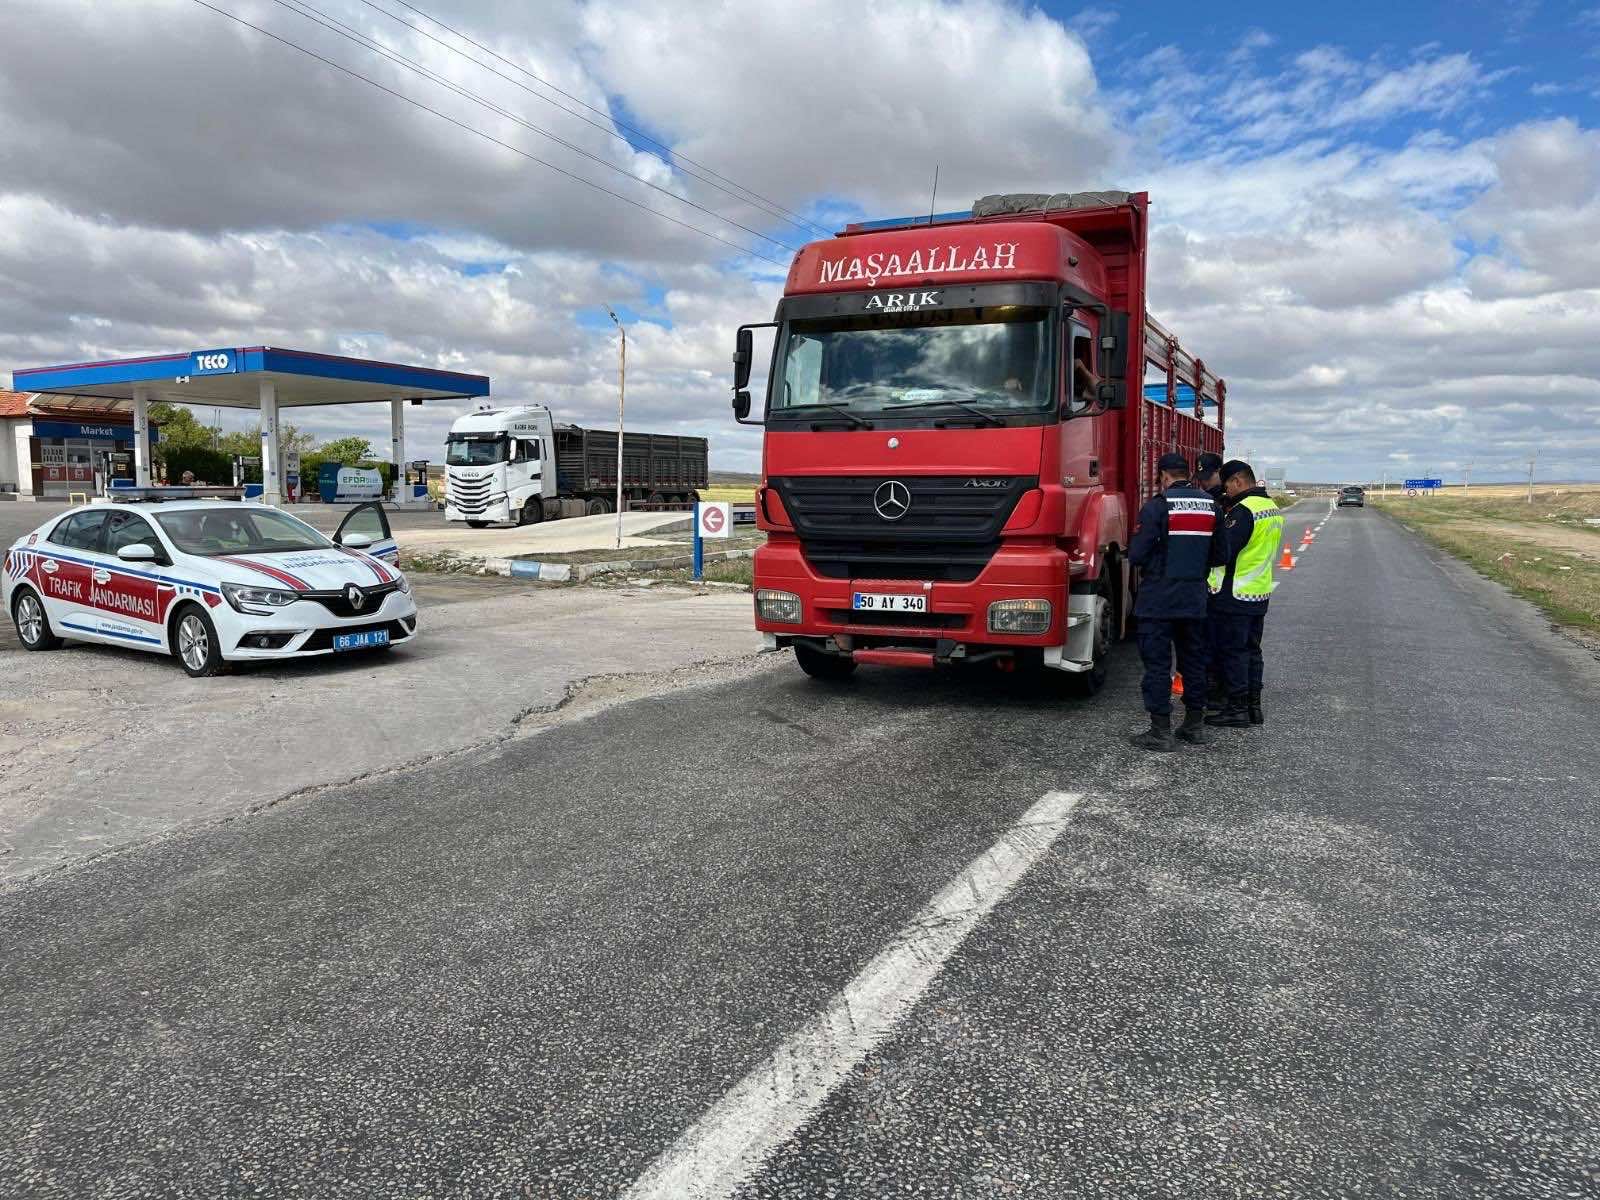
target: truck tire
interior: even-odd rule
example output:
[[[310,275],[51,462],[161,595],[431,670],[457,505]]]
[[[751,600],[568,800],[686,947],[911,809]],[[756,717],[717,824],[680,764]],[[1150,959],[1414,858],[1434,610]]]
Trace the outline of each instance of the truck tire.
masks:
[[[522,526],[537,524],[544,520],[544,508],[542,500],[530,499],[518,510],[517,525]]]
[[[653,492],[648,495],[647,503],[653,506],[666,504],[666,498],[663,493]]]
[[[823,680],[841,680],[850,676],[856,669],[856,663],[848,658],[828,654],[804,643],[796,643],[794,649],[797,662],[803,671],[812,678]]]
[[[1118,628],[1117,590],[1112,580],[1117,560],[1107,559],[1102,561],[1102,568],[1097,585],[1096,595],[1105,600],[1100,621],[1096,626],[1093,644],[1093,658],[1090,670],[1069,676],[1069,689],[1073,695],[1083,698],[1094,696],[1104,686],[1109,674],[1109,655],[1116,641],[1116,632]]]
[[[602,499],[596,498],[592,498],[587,502],[586,509],[586,514],[592,516],[603,515],[609,511],[609,505]]]

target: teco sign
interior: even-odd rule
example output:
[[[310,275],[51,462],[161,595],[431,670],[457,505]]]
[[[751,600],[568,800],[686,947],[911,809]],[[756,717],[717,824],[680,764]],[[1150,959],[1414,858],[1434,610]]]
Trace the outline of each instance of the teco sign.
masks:
[[[697,532],[701,538],[728,538],[731,533],[731,504],[724,502],[703,503],[697,507]]]

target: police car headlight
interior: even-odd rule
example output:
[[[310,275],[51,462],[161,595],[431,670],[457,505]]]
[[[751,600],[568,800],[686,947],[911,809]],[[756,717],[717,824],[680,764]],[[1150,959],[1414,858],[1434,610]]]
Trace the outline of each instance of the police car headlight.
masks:
[[[411,590],[409,582],[405,576],[397,572],[396,576],[398,590],[403,594],[409,594]]]
[[[1047,599],[1019,599],[1002,601],[991,604],[988,611],[988,631],[995,633],[1020,634],[1037,634],[1047,632],[1051,623],[1052,605]]]
[[[297,593],[290,591],[223,583],[221,587],[223,594],[233,608],[242,613],[261,613],[263,609],[281,607],[295,602],[299,597]]]

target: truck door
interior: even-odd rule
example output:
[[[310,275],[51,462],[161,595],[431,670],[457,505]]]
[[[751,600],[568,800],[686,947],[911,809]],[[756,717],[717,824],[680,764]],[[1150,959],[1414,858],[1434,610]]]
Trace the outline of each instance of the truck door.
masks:
[[[335,544],[345,547],[348,538],[367,539],[367,544],[360,547],[348,547],[349,553],[370,555],[392,565],[398,561],[398,545],[381,502],[367,502],[352,508],[342,521],[333,538]]]
[[[1064,329],[1062,394],[1064,398],[1064,411],[1081,414],[1089,405],[1084,396],[1079,364],[1097,379],[1100,373],[1095,351],[1097,317],[1091,313],[1075,313]],[[1103,464],[1100,460],[1099,420],[1080,418],[1063,421],[1061,456],[1063,483],[1068,488],[1084,488],[1101,484]]]

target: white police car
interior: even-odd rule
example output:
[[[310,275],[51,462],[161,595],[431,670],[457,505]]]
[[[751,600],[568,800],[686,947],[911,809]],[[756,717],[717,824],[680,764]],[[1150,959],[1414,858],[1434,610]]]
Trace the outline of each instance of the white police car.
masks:
[[[291,658],[400,645],[415,636],[418,612],[407,582],[394,563],[399,553],[381,505],[368,503],[351,510],[332,539],[301,520],[275,508],[242,502],[171,501],[96,505],[75,509],[17,540],[6,553],[0,576],[0,594],[26,650],[53,650],[66,638],[173,654],[191,676],[215,675],[227,662]]]

